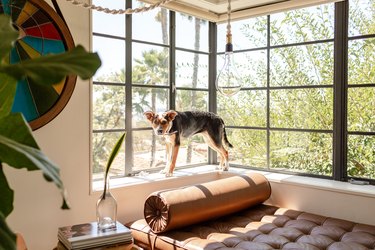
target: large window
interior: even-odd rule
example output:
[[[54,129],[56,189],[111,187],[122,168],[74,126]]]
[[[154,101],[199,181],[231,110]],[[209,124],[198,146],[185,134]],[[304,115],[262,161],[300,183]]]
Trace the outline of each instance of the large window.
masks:
[[[145,111],[152,110],[158,112],[163,112],[169,109],[184,110],[203,110],[208,111],[208,76],[209,58],[208,47],[209,23],[194,17],[172,12],[162,8],[158,8],[151,11],[127,16],[115,16],[93,12],[93,50],[98,51],[104,65],[94,78],[93,85],[93,126],[92,147],[93,165],[92,169],[94,180],[102,177],[102,172],[111,149],[121,133],[127,132],[125,146],[111,169],[112,175],[121,176],[130,175],[144,171],[148,172],[162,169],[165,164],[165,147],[161,138],[156,136],[151,129],[150,125],[143,115]],[[208,163],[208,149],[201,138],[197,136],[183,141],[177,161],[177,166],[183,166],[204,163]],[[135,1],[124,7],[124,1],[118,0],[109,2],[106,7],[113,9],[136,8],[142,7],[142,3]]]
[[[235,146],[230,151],[230,166],[248,167],[271,171],[279,171],[344,180],[351,178],[367,179],[372,182],[375,178],[375,42],[375,2],[368,0],[352,0],[343,2],[326,4],[233,22],[232,29],[237,70],[243,81],[243,89],[234,97],[223,97],[215,91],[215,69],[219,70],[222,63],[225,45],[226,24],[217,25],[194,17],[160,8],[145,13],[126,16],[116,16],[93,12],[93,50],[98,51],[104,64],[94,78],[92,99],[93,106],[92,135],[93,177],[99,179],[109,152],[120,133],[127,131],[126,143],[121,155],[117,160],[112,174],[122,176],[145,171],[149,172],[161,169],[165,166],[165,148],[162,140],[154,135],[143,114],[147,110],[161,112],[169,109],[184,110],[201,110],[217,112],[225,120],[229,140]],[[187,140],[183,140],[177,161],[177,167],[218,162],[214,155],[198,135]],[[141,7],[139,1],[127,2],[127,7],[122,0],[106,2],[108,8],[120,9]]]

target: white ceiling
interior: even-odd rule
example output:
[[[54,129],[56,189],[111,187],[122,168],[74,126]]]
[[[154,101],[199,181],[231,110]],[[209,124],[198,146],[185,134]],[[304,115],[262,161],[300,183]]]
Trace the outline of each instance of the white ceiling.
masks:
[[[247,18],[247,17],[264,15],[287,10],[332,2],[343,1],[345,0],[231,0],[231,6],[232,10],[231,15],[232,20]],[[225,22],[227,18],[227,14],[228,0],[172,0],[163,6],[163,7],[181,12],[214,22]],[[139,0],[151,4],[157,3],[161,0]]]

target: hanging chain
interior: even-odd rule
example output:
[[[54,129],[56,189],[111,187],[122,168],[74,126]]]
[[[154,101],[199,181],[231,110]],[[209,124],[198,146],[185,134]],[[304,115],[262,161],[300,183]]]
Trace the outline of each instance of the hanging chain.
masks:
[[[157,3],[148,6],[132,9],[133,8],[123,9],[110,9],[99,6],[93,5],[94,4],[89,4],[76,0],[64,0],[74,5],[79,6],[84,8],[106,13],[109,14],[127,14],[140,13],[148,11],[158,7],[172,1],[174,0],[163,0]]]

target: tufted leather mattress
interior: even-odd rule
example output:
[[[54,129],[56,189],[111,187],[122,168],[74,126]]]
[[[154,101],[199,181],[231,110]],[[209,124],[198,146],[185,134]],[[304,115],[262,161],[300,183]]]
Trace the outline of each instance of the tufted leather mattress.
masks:
[[[204,186],[207,208],[211,210],[210,201],[224,197],[222,206],[228,206],[226,200],[229,192],[231,196],[230,202],[236,202],[236,194],[234,186],[239,186],[239,190],[243,193],[245,191],[249,193],[249,197],[258,196],[259,201],[260,193],[264,193],[263,201],[256,204],[248,203],[250,207],[226,214],[221,210],[219,218],[213,212],[199,222],[189,223],[189,213],[192,218],[194,213],[203,214],[193,209],[197,204],[202,211],[200,195],[192,187],[166,191],[167,195],[163,192],[159,192],[150,196],[152,202],[157,194],[159,198],[158,204],[162,201],[164,207],[153,206],[154,210],[151,214],[156,214],[155,211],[165,210],[157,215],[159,219],[165,213],[170,215],[156,223],[149,223],[155,221],[156,216],[149,220],[150,208],[146,209],[147,201],[145,207],[145,218],[128,224],[131,229],[136,244],[145,249],[172,250],[180,250],[184,249],[193,250],[203,249],[208,250],[243,249],[255,250],[270,249],[298,249],[316,250],[320,249],[335,250],[350,250],[375,249],[375,226],[367,225],[318,215],[299,211],[262,204],[269,196],[270,189],[265,178],[261,176],[252,174],[243,178],[249,182],[249,187],[233,184],[239,182],[238,177],[222,181],[216,181],[205,184],[200,184],[199,187]],[[184,211],[184,222],[177,227],[172,227],[168,230],[161,230],[169,228],[167,224],[176,225],[174,221],[181,221],[181,210],[175,210],[180,200]],[[187,199],[186,190],[191,194]],[[245,198],[239,195],[241,201]],[[183,193],[184,198],[178,196]]]

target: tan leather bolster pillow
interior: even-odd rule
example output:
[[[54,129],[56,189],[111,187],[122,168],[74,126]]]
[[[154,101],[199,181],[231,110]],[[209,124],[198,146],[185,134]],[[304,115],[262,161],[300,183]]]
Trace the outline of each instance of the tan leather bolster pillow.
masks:
[[[255,173],[248,174],[230,177],[201,184],[174,189],[155,192],[150,195],[145,202],[144,211],[144,216],[146,221],[154,233],[159,233],[205,221],[236,212],[254,205],[261,204],[269,198],[271,193],[271,189],[268,181],[262,174]]]

